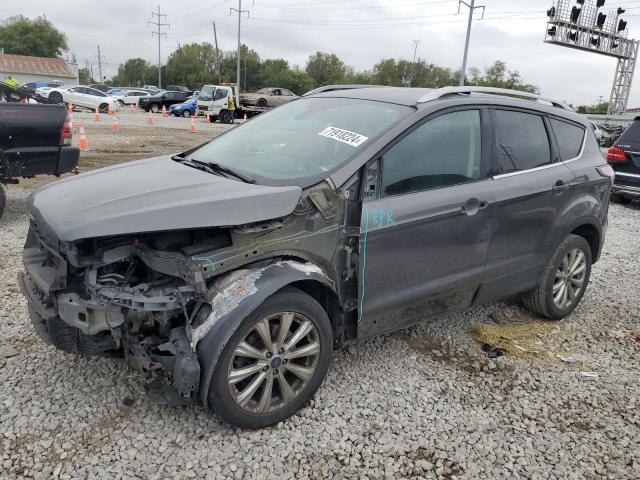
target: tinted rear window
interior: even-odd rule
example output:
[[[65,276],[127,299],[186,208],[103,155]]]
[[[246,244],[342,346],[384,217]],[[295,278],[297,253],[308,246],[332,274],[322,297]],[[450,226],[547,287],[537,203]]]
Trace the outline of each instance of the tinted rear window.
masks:
[[[582,148],[585,130],[582,128],[566,122],[555,119],[550,119],[550,120],[557,142],[561,159],[562,161],[572,159],[578,156]]]
[[[497,164],[495,168],[495,173],[500,174],[536,168],[551,163],[551,156],[548,135],[542,117],[539,115],[513,111],[495,110],[497,138]]]
[[[640,120],[634,120],[629,127],[625,130],[616,143],[619,144],[633,144],[635,148],[635,146],[640,146]]]

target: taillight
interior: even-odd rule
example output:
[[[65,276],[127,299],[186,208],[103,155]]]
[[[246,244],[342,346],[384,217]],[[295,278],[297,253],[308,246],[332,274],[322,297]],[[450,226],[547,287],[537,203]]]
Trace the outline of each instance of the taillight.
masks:
[[[610,147],[608,151],[607,158],[608,162],[626,162],[627,158],[625,152],[620,149],[616,147]]]
[[[67,115],[65,119],[61,133],[60,140],[60,145],[70,145],[72,140],[72,136],[71,121],[69,116]]]

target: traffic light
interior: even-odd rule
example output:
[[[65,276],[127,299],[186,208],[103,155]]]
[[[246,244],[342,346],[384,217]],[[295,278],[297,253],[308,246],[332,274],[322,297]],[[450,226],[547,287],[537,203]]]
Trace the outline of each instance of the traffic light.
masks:
[[[577,0],[577,3],[580,5],[584,5],[585,1],[586,0]]]
[[[627,21],[621,19],[620,21],[619,19],[617,30],[619,32],[621,32],[625,30],[627,26]]]
[[[571,13],[570,17],[571,23],[577,23],[581,10],[579,7],[575,6],[574,6],[571,11]]]
[[[549,36],[555,36],[557,32],[556,26],[553,26],[549,28],[547,32]]]
[[[620,15],[626,12],[626,10],[621,7],[620,6],[617,10],[617,14]]]
[[[551,7],[548,11],[547,9],[547,16],[551,18],[555,17],[556,12],[556,8],[555,7]]]
[[[600,8],[604,6],[605,4],[605,0],[597,0],[596,4],[596,8]]]
[[[578,39],[578,31],[569,31],[569,33],[568,35],[570,40],[571,40],[577,43]]]
[[[605,23],[607,16],[607,15],[601,12],[599,13],[598,14],[596,24],[598,28],[602,29]]]
[[[611,44],[611,48],[613,49],[617,49],[619,47],[619,43],[618,42],[614,42]]]
[[[598,47],[600,46],[600,41],[601,43],[600,37],[595,36],[590,39],[591,46],[592,45]]]

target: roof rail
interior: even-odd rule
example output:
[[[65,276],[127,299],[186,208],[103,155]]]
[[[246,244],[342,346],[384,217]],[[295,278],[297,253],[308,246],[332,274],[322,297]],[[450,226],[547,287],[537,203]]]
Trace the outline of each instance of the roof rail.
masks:
[[[507,96],[524,98],[547,102],[556,107],[571,111],[573,109],[567,105],[562,101],[527,92],[515,90],[491,87],[473,86],[461,86],[457,87],[451,86],[446,86],[427,93],[418,99],[417,103],[423,103],[439,99],[449,95],[458,94],[467,94],[476,93],[500,95]]]

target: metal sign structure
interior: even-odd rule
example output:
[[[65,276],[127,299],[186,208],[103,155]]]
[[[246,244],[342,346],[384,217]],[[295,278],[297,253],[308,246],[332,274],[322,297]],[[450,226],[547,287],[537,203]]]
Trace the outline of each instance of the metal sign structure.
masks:
[[[547,12],[548,19],[544,42],[604,55],[617,58],[617,67],[611,91],[608,109],[608,114],[613,115],[623,114],[626,110],[635,68],[637,62],[640,42],[628,38],[627,22],[620,17],[626,11],[622,8],[604,11],[605,0],[576,0],[556,0]]]

